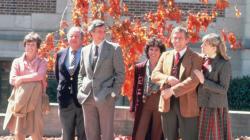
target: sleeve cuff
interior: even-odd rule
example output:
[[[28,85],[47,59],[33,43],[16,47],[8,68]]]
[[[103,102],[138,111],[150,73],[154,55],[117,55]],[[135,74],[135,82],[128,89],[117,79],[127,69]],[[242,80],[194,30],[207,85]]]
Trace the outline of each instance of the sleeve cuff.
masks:
[[[111,98],[112,96],[113,98],[117,96],[116,95],[113,91],[111,94]]]

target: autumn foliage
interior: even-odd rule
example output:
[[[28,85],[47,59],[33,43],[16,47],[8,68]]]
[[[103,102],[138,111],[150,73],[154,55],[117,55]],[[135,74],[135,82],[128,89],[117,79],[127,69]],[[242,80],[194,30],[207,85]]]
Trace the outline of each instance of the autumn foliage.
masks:
[[[124,59],[126,74],[126,79],[122,91],[124,95],[131,99],[133,80],[134,65],[142,54],[148,38],[156,36],[162,40],[167,47],[171,47],[170,38],[170,34],[174,26],[172,20],[177,24],[181,24],[187,27],[192,44],[200,41],[200,32],[206,32],[208,27],[218,15],[217,10],[223,10],[231,5],[227,0],[216,0],[216,3],[211,13],[205,11],[201,11],[197,13],[188,13],[186,18],[183,17],[183,12],[180,8],[176,6],[174,0],[159,0],[157,10],[158,11],[146,13],[143,17],[131,19],[120,18],[124,15],[129,15],[133,17],[128,10],[128,6],[120,0],[73,0],[72,9],[72,23],[76,26],[81,26],[83,30],[86,34],[84,36],[83,45],[88,44],[91,39],[90,35],[87,32],[87,27],[90,21],[94,19],[102,19],[106,21],[112,21],[108,28],[108,34],[110,34],[112,41],[119,43],[122,49]],[[48,59],[48,69],[52,71],[55,59],[55,53],[62,48],[67,47],[67,43],[64,38],[65,38],[64,28],[68,28],[68,21],[61,20],[59,32],[59,40],[55,41],[54,38],[54,33],[49,33],[46,37],[39,52],[40,56]],[[242,45],[238,42],[234,33],[226,31],[222,29],[221,34],[224,40],[228,42],[233,49],[239,48]],[[239,9],[235,6],[235,14],[238,18],[241,14]],[[201,3],[208,4],[208,0],[200,0]],[[186,19],[185,23],[182,19]]]

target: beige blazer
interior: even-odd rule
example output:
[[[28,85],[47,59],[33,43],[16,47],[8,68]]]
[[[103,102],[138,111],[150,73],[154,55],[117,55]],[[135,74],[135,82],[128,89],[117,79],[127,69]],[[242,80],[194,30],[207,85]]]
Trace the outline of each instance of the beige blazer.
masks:
[[[20,127],[16,126],[19,125],[17,120],[19,119],[17,118],[25,118],[21,120],[25,120],[27,122],[22,122],[23,124],[25,123],[27,127],[29,123],[30,124],[32,125],[34,124],[33,120],[34,115],[29,115],[29,113],[33,112],[39,103],[41,103],[42,87],[42,85],[40,81],[38,82],[30,82],[22,84],[18,87],[17,88],[13,88],[11,95],[8,100],[9,103],[8,104],[7,110],[5,116],[4,122],[3,129],[6,129],[8,127],[11,132],[13,132],[20,131],[15,129]],[[28,129],[29,132],[26,133],[31,133],[30,131],[33,131],[33,129]],[[15,115],[15,119],[11,118]],[[23,131],[25,130],[20,130]]]
[[[202,66],[202,57],[201,57],[196,53],[191,50],[192,49],[187,48],[187,51],[185,52],[183,60],[180,66],[179,75],[179,79],[181,82],[172,87],[175,94],[175,96],[179,98],[180,108],[181,115],[184,117],[193,117],[198,116],[198,110],[197,97],[196,88],[199,83],[199,82],[198,78],[194,75],[193,71],[194,69],[198,69],[200,70]],[[169,75],[170,77],[172,68],[174,55],[174,50],[170,50],[172,51],[167,51],[162,54],[159,60],[157,65],[153,71],[152,74],[152,81],[157,83],[162,86]],[[168,112],[170,109],[170,99],[166,100],[165,100],[161,97],[160,96],[159,107],[159,111],[162,112]]]

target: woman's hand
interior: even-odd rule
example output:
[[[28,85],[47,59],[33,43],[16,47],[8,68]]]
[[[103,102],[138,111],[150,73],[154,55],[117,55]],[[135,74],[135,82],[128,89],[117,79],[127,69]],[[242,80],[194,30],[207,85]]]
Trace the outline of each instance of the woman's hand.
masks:
[[[201,83],[203,84],[205,79],[204,76],[204,74],[200,71],[196,69],[193,71],[195,75],[196,75],[200,82]]]

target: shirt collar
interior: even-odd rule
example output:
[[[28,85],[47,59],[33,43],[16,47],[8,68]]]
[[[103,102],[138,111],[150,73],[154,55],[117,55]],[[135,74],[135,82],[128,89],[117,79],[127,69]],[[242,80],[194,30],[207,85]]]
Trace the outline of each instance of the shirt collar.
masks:
[[[82,47],[80,47],[77,51],[76,53],[79,53],[80,52]],[[69,48],[69,52],[71,53],[73,49],[70,47]]]
[[[101,41],[99,44],[95,44],[93,41],[92,44],[93,46],[97,46],[96,45],[100,48],[102,47],[105,40]]]
[[[37,54],[36,57],[29,63],[33,64],[37,61],[39,57],[38,56]],[[24,52],[23,55],[21,57],[23,61],[23,62],[28,63],[28,62],[25,58],[25,57],[26,56]]]
[[[180,51],[179,50],[180,58],[184,55],[187,50],[187,47],[185,47],[185,48]],[[175,54],[178,52],[174,51]]]

